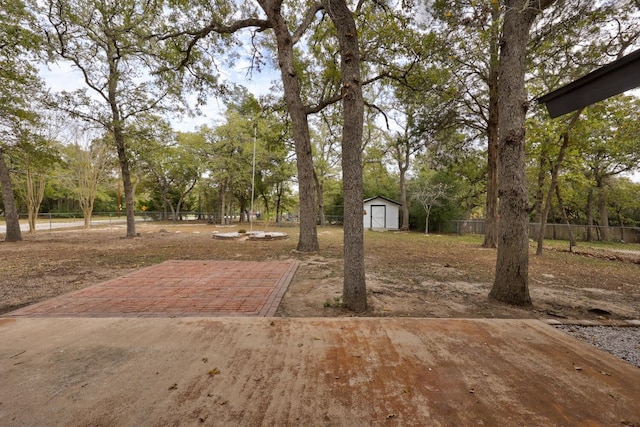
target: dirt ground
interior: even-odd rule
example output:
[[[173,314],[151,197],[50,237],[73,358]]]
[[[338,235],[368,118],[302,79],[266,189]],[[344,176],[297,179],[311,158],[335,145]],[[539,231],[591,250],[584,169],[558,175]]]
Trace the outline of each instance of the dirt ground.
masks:
[[[0,318],[0,424],[4,427],[45,426],[163,426],[502,426],[640,426],[640,370],[537,320],[491,319],[357,318],[262,318],[256,317],[216,318]]]
[[[640,252],[637,244],[625,252],[589,248],[584,244],[575,248],[573,253],[554,243],[555,249],[547,248],[542,256],[530,255],[530,290],[534,306],[527,308],[516,308],[488,299],[495,267],[496,250],[480,248],[481,236],[443,236],[414,233],[376,232],[367,231],[365,237],[365,256],[369,308],[365,316],[386,317],[590,319],[640,319]],[[289,239],[274,241],[221,240],[211,238],[214,233],[235,230],[206,224],[174,224],[141,223],[136,226],[140,237],[126,239],[123,226],[82,230],[68,230],[25,235],[21,243],[0,243],[0,314],[55,296],[123,275],[137,269],[171,259],[197,259],[270,260],[297,259],[301,263],[276,315],[284,317],[337,317],[355,315],[341,307],[343,263],[342,258],[342,230],[338,228],[319,228],[320,252],[311,254],[296,252],[298,230],[294,227],[271,229],[288,233]]]

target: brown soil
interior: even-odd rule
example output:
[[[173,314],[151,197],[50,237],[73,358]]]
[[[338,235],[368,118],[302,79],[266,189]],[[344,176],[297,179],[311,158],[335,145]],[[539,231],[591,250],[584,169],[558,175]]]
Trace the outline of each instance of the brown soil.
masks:
[[[417,233],[367,232],[365,236],[368,304],[367,316],[493,318],[640,319],[640,251],[619,252],[596,250],[581,246],[571,253],[565,250],[547,248],[543,256],[531,255],[529,275],[533,306],[526,308],[510,307],[487,298],[494,275],[496,250],[480,248],[480,236],[427,236]],[[170,259],[299,260],[301,264],[277,312],[278,316],[301,317],[353,316],[341,306],[343,264],[342,257],[342,231],[338,228],[319,229],[320,252],[311,254],[296,252],[298,228],[276,228],[289,234],[289,239],[270,241],[224,240],[212,239],[212,233],[234,230],[205,224],[175,225],[174,224],[137,224],[138,238],[124,238],[124,227],[46,232],[24,236],[22,243],[0,243],[0,314],[17,308],[126,274],[134,270]]]

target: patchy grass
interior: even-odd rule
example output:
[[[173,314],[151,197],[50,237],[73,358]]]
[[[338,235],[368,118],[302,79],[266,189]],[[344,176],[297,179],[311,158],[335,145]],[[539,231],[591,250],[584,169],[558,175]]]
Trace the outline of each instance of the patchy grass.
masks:
[[[487,299],[495,271],[496,250],[481,248],[482,236],[365,231],[365,253],[369,306],[368,316],[484,317],[544,317],[552,314],[572,318],[593,318],[588,309],[601,308],[611,313],[611,318],[640,318],[640,255],[615,253],[620,246],[614,244],[570,254],[566,242],[549,242],[543,256],[535,256],[532,241],[529,274],[534,307],[526,309],[517,309]],[[321,250],[315,254],[297,252],[298,228],[268,226],[289,234],[289,239],[269,241],[223,240],[211,239],[215,230],[222,232],[230,230],[196,222],[184,224],[164,223],[140,223],[137,228],[140,237],[126,239],[124,226],[83,230],[40,232],[35,235],[24,235],[24,242],[0,244],[0,313],[31,303],[120,276],[137,269],[172,259],[214,259],[259,260],[295,259],[302,262],[278,311],[279,316],[323,316],[352,315],[336,302],[342,294],[343,256],[343,234],[340,227],[318,228],[318,234]],[[254,230],[260,230],[262,225],[254,222]],[[632,245],[621,245],[627,251]]]

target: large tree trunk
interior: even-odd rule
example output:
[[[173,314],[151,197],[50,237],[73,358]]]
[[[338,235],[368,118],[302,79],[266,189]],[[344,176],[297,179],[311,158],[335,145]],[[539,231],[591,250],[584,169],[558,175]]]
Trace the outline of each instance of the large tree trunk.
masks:
[[[258,0],[272,25],[276,37],[278,62],[284,89],[284,97],[291,120],[297,163],[300,206],[300,232],[297,250],[303,252],[312,252],[320,250],[317,235],[315,192],[315,183],[313,175],[313,160],[307,113],[301,98],[299,80],[294,64],[294,58],[293,41],[286,22],[281,14],[281,6],[282,0]]]
[[[4,207],[6,226],[5,242],[12,242],[21,241],[22,239],[17,208],[15,202],[12,183],[7,165],[4,159],[4,153],[0,148],[0,184],[2,188],[2,199]]]
[[[335,26],[341,55],[342,91],[343,114],[344,120],[342,134],[342,162],[344,205],[344,268],[343,301],[346,307],[357,312],[363,312],[367,309],[364,254],[363,200],[362,151],[362,139],[364,115],[364,104],[361,85],[360,56],[356,25],[352,14],[344,0],[324,0],[324,5]]]
[[[497,248],[498,218],[498,123],[499,118],[498,101],[498,67],[499,63],[498,56],[499,27],[500,7],[498,2],[494,2],[492,8],[492,22],[490,52],[489,73],[489,101],[487,131],[487,138],[488,142],[487,151],[487,183],[486,212],[485,233],[483,247],[488,248]]]
[[[117,125],[114,130],[114,137],[122,176],[123,186],[125,196],[126,218],[127,230],[126,237],[135,237],[136,235],[134,208],[134,200],[133,189],[131,181],[131,175],[129,167],[129,163],[126,152],[126,145],[124,141],[124,137],[120,128]]]
[[[495,279],[489,296],[499,301],[515,305],[531,305],[531,300],[528,287],[528,267],[529,263],[528,240],[528,213],[529,209],[525,169],[525,117],[529,105],[525,89],[526,50],[531,25],[543,6],[529,0],[507,0],[506,4],[499,67],[499,189],[500,203],[499,208],[500,224],[498,230],[498,248]],[[550,4],[551,0],[544,3]]]
[[[108,45],[109,63],[108,98],[111,113],[111,122],[110,124],[113,135],[118,157],[125,196],[126,218],[127,230],[126,237],[136,237],[134,209],[134,196],[128,159],[125,138],[123,130],[123,123],[117,97],[117,91],[118,77],[119,73],[117,64],[118,58],[116,47],[111,44]]]

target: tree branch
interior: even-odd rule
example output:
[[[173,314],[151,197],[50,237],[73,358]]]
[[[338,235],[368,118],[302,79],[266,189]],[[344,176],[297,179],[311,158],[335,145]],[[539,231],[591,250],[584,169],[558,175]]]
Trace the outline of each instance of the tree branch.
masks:
[[[389,121],[388,117],[384,111],[379,107],[374,104],[369,103],[365,101],[364,103],[367,107],[375,110],[382,114],[385,120],[387,130],[390,130]]]
[[[309,106],[304,110],[307,115],[316,113],[328,106],[334,104],[338,102],[342,99],[342,94],[336,94],[331,97],[324,99],[314,106]]]
[[[252,27],[257,27],[258,31],[264,31],[271,28],[271,23],[267,20],[252,18],[248,18],[234,22],[229,25],[222,24],[216,21],[212,21],[204,28],[197,30],[186,30],[173,33],[169,33],[161,36],[155,36],[157,40],[162,41],[183,36],[191,36],[192,38],[189,42],[187,48],[183,52],[185,56],[177,68],[182,68],[187,66],[191,58],[191,53],[198,42],[212,33],[223,34],[232,34],[242,29]]]
[[[314,3],[309,9],[306,14],[305,17],[300,25],[292,36],[291,40],[293,45],[297,43],[304,33],[310,26],[315,16],[318,11],[323,10],[323,7],[321,3]]]

